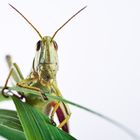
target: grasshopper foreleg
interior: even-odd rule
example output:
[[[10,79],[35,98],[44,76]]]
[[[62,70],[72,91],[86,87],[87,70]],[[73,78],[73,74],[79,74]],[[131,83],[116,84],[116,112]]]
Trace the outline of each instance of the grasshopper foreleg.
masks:
[[[27,78],[29,79],[25,79],[20,82],[17,83],[17,87],[18,86],[29,89],[34,90],[41,93],[42,98],[45,100],[47,100],[47,98],[44,94],[40,89],[41,88],[35,87],[28,85],[28,83],[36,82],[37,80],[37,78]]]

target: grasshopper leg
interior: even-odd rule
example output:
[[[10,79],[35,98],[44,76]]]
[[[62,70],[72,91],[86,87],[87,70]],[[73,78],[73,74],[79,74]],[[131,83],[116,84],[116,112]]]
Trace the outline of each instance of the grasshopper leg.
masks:
[[[55,114],[57,110],[60,105],[60,102],[57,102],[54,107],[51,113],[51,120],[54,120],[54,114]]]
[[[53,119],[54,114],[57,112],[58,108],[60,108],[62,112],[63,116],[64,114],[64,118],[61,122],[60,120],[60,125],[59,123],[58,128],[62,128],[63,130],[63,127],[65,124],[66,126],[71,115],[71,113],[68,106],[66,106],[68,105],[63,102],[60,102],[60,101],[55,104],[57,105],[55,105],[53,110],[51,114],[51,115]],[[61,97],[62,97],[62,95],[60,91],[55,83],[56,82],[52,82],[52,85],[51,86],[54,91],[55,95]],[[56,115],[58,115],[58,119],[60,119],[59,116],[59,114]]]
[[[10,55],[6,55],[6,61],[10,70],[11,71],[13,72],[9,72],[10,76],[9,74],[9,79],[11,76],[16,83],[22,80],[23,78],[24,80],[24,78],[17,64],[12,62],[12,59]],[[11,73],[11,74],[10,75],[10,73]]]
[[[4,93],[4,90],[7,89],[7,85],[10,78],[12,74],[13,70],[12,68],[9,73],[7,78],[6,79],[4,86],[1,92],[2,92],[2,95],[6,97],[10,97]]]
[[[58,128],[62,128],[63,130],[63,126],[68,123],[68,121],[71,115],[71,113],[68,106],[66,106],[68,105],[62,102],[57,102],[59,103],[54,106],[54,111],[53,109],[52,116],[57,110],[59,106],[60,108],[61,109],[64,116],[64,118],[60,123],[58,126]],[[54,89],[56,96],[62,97],[62,95],[60,91],[55,83],[52,83],[52,88]]]
[[[6,61],[10,70],[9,74],[7,79],[3,90],[2,91],[4,91],[4,89],[6,89],[7,84],[10,77],[12,77],[14,81],[18,86],[25,87],[26,88],[35,90],[39,91],[39,89],[34,87],[29,86],[28,87],[26,83],[31,82],[37,79],[33,78],[25,79],[24,81],[24,78],[20,70],[20,69],[16,63],[13,63],[12,59],[10,55],[7,55],[6,57]],[[5,92],[1,92],[3,93]]]
[[[71,114],[68,107],[65,103],[58,101],[60,102],[55,103],[55,104],[51,113],[51,120],[53,121],[54,114],[57,112],[58,108],[60,108],[62,112],[63,116],[64,114],[64,118],[61,122],[60,120],[60,125],[59,123],[58,128],[62,128],[63,130],[63,126],[68,123],[69,117],[70,119]],[[40,83],[45,86],[48,87],[52,88],[54,92],[55,96],[63,97],[62,96],[62,95],[58,88],[57,87],[57,86],[54,81],[55,80],[50,80],[49,82],[43,81],[45,80],[40,80]],[[58,119],[60,119],[59,117]]]
[[[60,121],[60,124],[58,125],[58,128],[62,128],[62,130],[64,125],[66,125],[68,123],[69,118],[70,118],[71,114],[70,112],[68,112],[66,104],[60,102],[58,102],[55,105],[51,113],[51,119],[53,121],[54,114],[57,113],[57,111],[58,109],[61,109],[62,113],[64,115],[64,119],[62,121],[59,120]],[[60,118],[59,118],[60,119]]]
[[[9,69],[13,69],[13,71],[11,75],[11,76],[13,79],[15,83],[16,83],[24,79],[24,78],[20,70],[20,69],[17,64],[12,62],[12,59],[10,55],[7,55],[6,57],[6,61],[8,65]]]
[[[29,79],[25,79],[20,82],[17,83],[17,87],[18,86],[25,88],[32,89],[33,90],[40,91],[40,89],[36,87],[32,87],[29,85],[28,84],[28,83],[36,81],[36,78],[27,78]]]
[[[58,128],[62,128],[68,121],[71,115],[70,113],[69,115],[67,115],[63,121],[58,125]]]
[[[6,77],[6,81],[3,90],[2,88],[2,92],[3,96],[8,97],[10,97],[4,93],[4,91],[7,87],[8,82],[11,76],[15,82],[19,82],[22,78],[23,79],[22,73],[21,72],[17,64],[12,62],[12,59],[10,55],[7,55],[6,57],[6,61],[10,70],[7,79]]]
[[[27,84],[31,82],[35,82],[39,79],[36,77],[33,78],[30,78],[22,80],[22,81],[17,83],[17,87],[18,86],[29,89],[34,90],[40,92],[43,99],[46,100],[47,100],[47,98],[44,94],[44,93],[41,92],[40,88],[36,87],[33,87]]]

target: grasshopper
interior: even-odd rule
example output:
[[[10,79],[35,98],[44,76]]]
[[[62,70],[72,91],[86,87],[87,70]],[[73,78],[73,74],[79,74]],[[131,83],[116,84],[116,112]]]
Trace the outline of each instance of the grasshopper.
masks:
[[[9,4],[12,8],[26,20],[37,33],[41,39],[37,42],[36,47],[36,52],[35,56],[33,60],[32,69],[28,77],[24,78],[17,64],[12,62],[12,59],[10,55],[7,55],[6,58],[10,71],[6,81],[5,84],[3,91],[6,89],[8,82],[11,76],[16,83],[16,85],[21,87],[31,89],[37,91],[39,91],[41,94],[40,98],[30,97],[30,95],[26,96],[26,98],[22,93],[18,93],[19,95],[24,96],[27,102],[32,105],[40,109],[45,113],[50,116],[53,124],[54,122],[54,118],[55,112],[57,116],[60,124],[59,123],[58,127],[67,132],[69,132],[69,128],[68,121],[70,117],[71,113],[67,104],[63,102],[57,101],[49,101],[46,96],[41,92],[44,91],[48,91],[48,94],[51,94],[57,96],[62,97],[62,95],[57,85],[56,79],[56,75],[58,70],[58,53],[57,55],[58,46],[56,42],[54,39],[55,36],[61,28],[63,28],[69,21],[83,10],[87,7],[86,6],[84,7],[75,14],[69,19],[54,33],[52,37],[48,36],[43,37],[40,33],[24,15],[20,12],[13,6]],[[4,97],[5,96],[10,96],[8,95],[3,92]]]

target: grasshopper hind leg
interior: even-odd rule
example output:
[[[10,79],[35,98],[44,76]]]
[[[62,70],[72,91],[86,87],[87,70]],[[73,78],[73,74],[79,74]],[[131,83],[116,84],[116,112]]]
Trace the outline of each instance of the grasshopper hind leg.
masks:
[[[71,113],[66,111],[66,107],[64,103],[60,102],[54,102],[52,103],[53,109],[51,113],[51,118],[52,122],[54,119],[54,117],[53,119],[55,112],[57,116],[60,124],[56,127],[63,129],[62,130],[64,131],[68,133],[69,133],[69,124],[68,123]]]
[[[13,69],[13,71],[11,75],[11,76],[15,83],[17,83],[24,79],[23,75],[20,70],[19,66],[15,63],[13,63],[12,58],[10,55],[6,55],[6,61],[10,70]]]
[[[6,61],[8,65],[9,69],[10,70],[7,78],[6,79],[6,83],[5,81],[4,87],[1,92],[2,92],[3,96],[8,97],[10,97],[4,93],[4,90],[7,89],[7,85],[10,78],[11,78],[11,76],[15,83],[16,83],[22,80],[23,79],[24,79],[22,74],[17,64],[12,62],[12,59],[10,55],[6,55]]]
[[[8,98],[9,96],[6,94],[5,94],[4,90],[7,89],[7,85],[9,80],[12,74],[13,70],[12,68],[9,73],[7,78],[6,79],[3,89],[2,88],[1,92],[3,96]]]

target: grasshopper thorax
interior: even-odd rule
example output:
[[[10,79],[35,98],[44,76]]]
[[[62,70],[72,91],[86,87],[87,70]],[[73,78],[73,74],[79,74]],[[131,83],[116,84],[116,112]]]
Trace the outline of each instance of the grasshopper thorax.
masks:
[[[57,43],[53,40],[52,39],[52,38],[48,36],[44,36],[46,37],[43,37],[43,39],[38,41],[36,45],[36,53],[33,64],[33,70],[38,73],[39,77],[43,78],[46,82],[46,80],[54,79],[56,78],[56,74],[58,69],[58,62],[57,47],[58,49]]]

